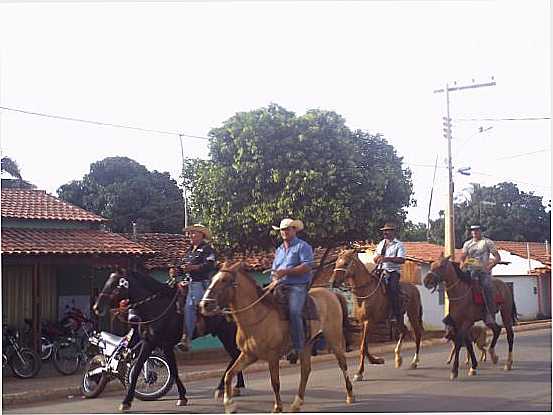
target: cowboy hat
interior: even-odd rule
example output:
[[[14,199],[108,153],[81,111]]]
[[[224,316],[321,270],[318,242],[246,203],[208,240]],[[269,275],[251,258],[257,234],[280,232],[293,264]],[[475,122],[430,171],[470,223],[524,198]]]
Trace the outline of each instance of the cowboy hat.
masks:
[[[482,229],[480,225],[476,224],[477,225],[472,225],[468,228],[472,231],[475,230],[480,230]]]
[[[285,218],[280,222],[280,226],[274,226],[273,224],[272,228],[275,230],[280,230],[285,229],[289,227],[293,227],[297,229],[297,231],[300,231],[304,229],[303,221],[299,220],[294,220],[289,218]]]
[[[203,234],[205,239],[210,239],[211,237],[211,231],[205,226],[201,224],[195,224],[184,228],[185,233],[187,231],[194,231],[199,232]]]
[[[396,230],[396,226],[392,223],[388,222],[389,223],[385,223],[385,224],[381,229],[380,227],[380,231],[391,230]]]

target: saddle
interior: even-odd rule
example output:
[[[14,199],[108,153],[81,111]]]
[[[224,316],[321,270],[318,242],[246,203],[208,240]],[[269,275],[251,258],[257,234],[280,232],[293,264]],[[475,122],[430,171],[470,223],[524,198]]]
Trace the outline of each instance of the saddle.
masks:
[[[288,286],[280,284],[275,288],[274,295],[275,301],[278,307],[279,313],[281,320],[289,321],[288,301],[287,290]],[[319,320],[319,316],[315,302],[311,295],[308,294],[303,308],[302,315],[304,321],[308,321]]]
[[[471,286],[473,302],[477,305],[484,305],[484,300],[480,284],[475,280]],[[500,305],[505,301],[502,295],[499,291],[495,290],[493,300],[495,305]]]

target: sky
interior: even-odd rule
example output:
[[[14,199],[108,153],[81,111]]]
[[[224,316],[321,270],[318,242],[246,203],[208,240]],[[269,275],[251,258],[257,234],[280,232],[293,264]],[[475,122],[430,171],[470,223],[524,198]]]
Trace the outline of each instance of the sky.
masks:
[[[446,94],[433,92],[455,82],[458,87],[495,81],[497,85],[450,92],[450,115],[453,120],[453,162],[455,169],[471,166],[471,176],[455,174],[456,200],[466,197],[471,182],[487,186],[513,180],[521,189],[551,199],[551,119],[504,121],[508,118],[549,118],[551,113],[551,6],[548,0],[516,1],[298,1],[188,2],[0,3],[0,107],[204,137],[232,115],[276,103],[300,115],[313,108],[332,110],[345,117],[348,127],[384,135],[413,174],[415,206],[408,208],[408,220],[426,222],[435,163],[438,159],[431,215],[435,219],[447,201],[447,142],[442,135],[442,118],[446,112]],[[59,186],[88,174],[91,163],[109,156],[128,156],[152,170],[167,171],[177,180],[181,169],[181,151],[177,135],[138,131],[42,117],[0,109],[0,146],[2,154],[17,161],[25,179],[54,195]],[[186,156],[208,158],[207,140],[184,137],[184,151]]]

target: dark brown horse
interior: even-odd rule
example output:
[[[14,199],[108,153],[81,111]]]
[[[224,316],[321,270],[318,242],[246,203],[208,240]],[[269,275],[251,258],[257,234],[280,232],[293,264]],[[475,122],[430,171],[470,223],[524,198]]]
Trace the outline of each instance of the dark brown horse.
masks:
[[[383,279],[374,272],[369,272],[365,266],[359,259],[355,250],[345,250],[339,254],[331,281],[334,286],[338,286],[347,280],[351,285],[354,298],[354,311],[359,321],[363,321],[363,332],[360,344],[360,365],[354,380],[358,381],[363,379],[365,357],[370,355],[368,351],[368,335],[376,322],[387,319],[389,315],[390,303],[388,296],[385,292]],[[413,285],[401,281],[400,285],[402,293],[407,297],[405,307],[409,320],[415,335],[416,351],[410,366],[413,370],[418,367],[419,359],[420,345],[423,333],[421,300],[419,290]],[[401,350],[402,341],[409,331],[402,321],[399,321],[400,335],[395,351],[395,367],[400,367],[402,363]],[[383,359],[371,355],[371,363],[383,363]]]
[[[205,316],[219,313],[222,307],[228,306],[238,326],[237,340],[241,353],[235,364],[226,372],[225,381],[224,406],[226,412],[236,412],[236,405],[231,396],[230,385],[235,374],[258,360],[268,361],[272,385],[275,398],[273,412],[282,412],[283,408],[280,394],[279,359],[288,350],[290,342],[288,322],[282,319],[270,292],[263,292],[254,279],[246,273],[241,262],[233,265],[225,264],[214,277],[200,304],[200,309]],[[312,288],[309,293],[316,303],[319,319],[311,323],[311,336],[321,331],[335,355],[343,374],[346,386],[346,403],[352,403],[354,399],[351,382],[348,375],[344,347],[342,306],[334,293],[324,288]],[[291,407],[291,411],[298,411],[303,403],[307,383],[311,368],[311,342],[307,341],[304,349],[300,355],[301,369],[301,377],[298,392]]]
[[[450,376],[451,381],[458,377],[459,357],[459,351],[462,345],[466,346],[471,359],[472,365],[469,371],[469,376],[476,375],[477,361],[469,334],[471,328],[475,322],[484,319],[484,306],[474,303],[472,293],[470,276],[462,272],[457,264],[449,261],[449,257],[441,257],[438,261],[432,262],[430,271],[425,277],[423,281],[426,288],[435,290],[440,282],[444,283],[449,302],[449,315],[455,326],[455,357]],[[498,307],[507,333],[508,347],[508,357],[504,369],[511,370],[513,362],[512,354],[514,337],[513,326],[516,320],[516,306],[511,292],[505,283],[498,279],[492,279],[494,296],[499,291],[504,302]],[[498,359],[494,349],[501,331],[500,327],[496,323],[487,325],[493,332],[493,337],[488,351],[493,363],[497,365]]]

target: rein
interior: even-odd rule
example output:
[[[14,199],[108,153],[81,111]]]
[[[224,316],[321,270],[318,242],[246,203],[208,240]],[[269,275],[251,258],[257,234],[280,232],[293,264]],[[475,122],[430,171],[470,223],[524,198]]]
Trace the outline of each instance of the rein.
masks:
[[[459,277],[454,283],[450,285],[445,281],[444,281],[442,276],[436,272],[432,271],[428,274],[436,276],[439,282],[443,282],[446,286],[445,288],[446,292],[452,289],[456,286],[462,281]],[[448,294],[448,301],[457,301],[466,298],[471,291],[470,285],[464,294],[461,295],[456,297],[450,297]]]
[[[368,299],[374,295],[377,291],[381,284],[385,272],[381,272],[379,277],[375,289],[371,293],[366,296],[358,296],[354,291],[369,285],[369,282],[356,287],[352,286],[352,292],[358,300],[364,300]],[[343,277],[347,277],[347,275],[350,271],[353,265],[354,259],[352,258],[349,263],[347,267],[345,268],[338,267],[333,270],[336,271],[341,271],[345,273]],[[379,266],[369,273],[372,277],[376,279],[376,274],[375,276],[374,271],[380,267],[380,263]]]
[[[271,293],[274,288],[278,285],[278,280],[276,280],[272,282],[265,288],[266,292],[260,297],[252,303],[240,309],[236,310],[225,309],[221,310],[222,313],[226,315],[235,315],[248,310],[255,306]]]

